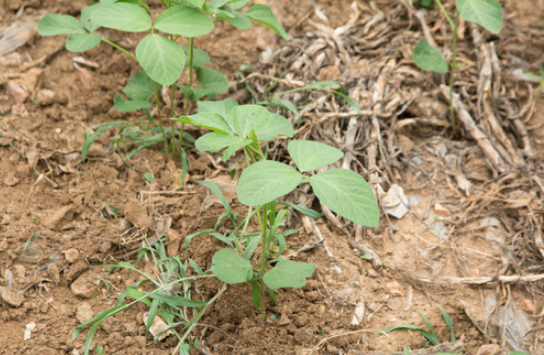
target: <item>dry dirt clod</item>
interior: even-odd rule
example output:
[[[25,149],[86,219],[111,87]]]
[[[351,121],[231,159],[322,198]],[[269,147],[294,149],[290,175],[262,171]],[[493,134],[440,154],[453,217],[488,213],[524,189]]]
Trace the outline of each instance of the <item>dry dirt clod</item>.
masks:
[[[529,299],[525,299],[522,301],[521,308],[526,312],[532,314],[534,311],[534,306],[533,302]]]
[[[85,272],[74,281],[70,286],[70,288],[74,296],[88,299],[92,297],[97,293],[97,289],[92,281],[92,276],[89,272]]]
[[[78,306],[76,314],[76,317],[80,323],[81,324],[85,323],[86,322],[92,318],[94,313],[93,312],[92,307],[89,303],[85,302],[84,302]]]
[[[173,256],[177,255],[181,244],[181,240],[180,235],[177,231],[173,229],[169,229],[167,233],[166,232],[169,243],[168,248],[168,254],[169,256]]]
[[[56,93],[50,90],[43,89],[45,90],[40,90],[37,95],[36,102],[37,105],[42,107],[44,106],[48,106],[54,103],[56,98]]]
[[[29,95],[28,94],[19,84],[13,81],[9,81],[8,84],[8,91],[17,104],[21,104],[25,102]]]
[[[23,303],[25,299],[23,295],[20,295],[4,287],[0,287],[0,298],[5,302],[11,306],[14,307],[20,307]]]
[[[63,252],[65,256],[65,258],[69,263],[73,263],[79,259],[80,254],[78,250],[74,248],[72,248]]]
[[[403,296],[405,292],[403,288],[398,282],[394,280],[394,281],[388,283],[387,285],[389,292],[392,296]]]
[[[498,345],[494,344],[488,344],[481,346],[478,350],[478,351],[476,355],[498,355],[500,352],[500,348]]]
[[[291,324],[291,320],[286,316],[288,315],[282,314],[281,316],[278,324],[281,326],[283,326]]]

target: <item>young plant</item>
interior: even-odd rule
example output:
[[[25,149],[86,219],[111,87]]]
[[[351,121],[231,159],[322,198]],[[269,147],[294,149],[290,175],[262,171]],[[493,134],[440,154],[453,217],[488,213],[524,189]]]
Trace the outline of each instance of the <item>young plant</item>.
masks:
[[[492,33],[498,34],[502,25],[502,11],[500,3],[496,0],[456,0],[455,4],[457,11],[453,21],[440,0],[434,0],[436,4],[444,15],[452,30],[452,56],[449,62],[445,59],[441,51],[431,46],[426,39],[420,40],[416,45],[413,55],[414,63],[423,70],[436,72],[441,74],[445,74],[450,70],[449,87],[449,98],[450,122],[455,136],[457,132],[453,99],[454,76],[456,68],[457,44],[457,37],[460,15],[467,21],[473,21]]]
[[[267,160],[261,148],[261,142],[280,136],[292,137],[294,129],[285,118],[256,105],[238,105],[232,99],[214,102],[199,102],[199,114],[181,117],[176,120],[213,130],[196,140],[195,145],[199,150],[216,152],[225,149],[221,159],[226,160],[241,148],[245,155],[247,167],[243,170],[238,183],[237,197],[240,202],[249,207],[250,214],[254,208],[259,228],[259,239],[255,238],[243,249],[239,244],[218,251],[212,259],[211,270],[218,279],[229,284],[248,282],[253,286],[253,299],[256,306],[265,317],[264,301],[265,289],[275,298],[274,290],[287,287],[299,288],[305,285],[305,280],[313,274],[316,265],[288,260],[280,257],[286,246],[284,235],[278,231],[288,210],[278,209],[278,199],[291,192],[301,183],[309,183],[315,195],[330,209],[349,220],[364,226],[377,226],[379,221],[379,211],[372,189],[360,175],[348,169],[333,169],[314,174],[313,171],[334,163],[344,156],[341,151],[324,143],[294,140],[288,143],[288,151],[297,169],[284,163]],[[259,241],[261,248],[260,259],[257,265],[251,263]]]
[[[238,11],[246,5],[249,0],[160,0],[163,8],[153,23],[150,10],[145,0],[100,0],[100,2],[82,9],[80,20],[68,15],[48,14],[41,19],[38,25],[38,32],[44,36],[67,35],[66,49],[73,52],[81,52],[89,50],[104,42],[112,46],[138,62],[143,69],[130,79],[123,90],[126,99],[119,95],[114,98],[114,107],[120,111],[129,112],[141,110],[146,114],[148,121],[140,121],[136,123],[120,122],[102,124],[91,128],[98,130],[90,135],[85,131],[85,144],[82,153],[82,160],[86,157],[89,148],[98,134],[104,134],[109,128],[122,127],[123,134],[120,141],[125,143],[131,141],[146,148],[163,142],[166,160],[170,153],[183,160],[185,156],[183,151],[184,125],[177,129],[172,123],[169,129],[163,127],[160,93],[162,86],[170,86],[170,117],[174,117],[175,99],[175,89],[180,89],[185,96],[184,114],[188,113],[190,103],[204,97],[211,97],[227,91],[229,83],[226,77],[220,72],[202,67],[211,60],[204,51],[194,48],[194,38],[210,33],[214,28],[215,21],[223,19],[239,29],[248,29],[252,24],[252,20],[263,24],[276,32],[285,39],[289,37],[268,7],[260,4],[252,6],[244,13]],[[102,27],[127,32],[147,33],[136,46],[134,54],[106,38],[96,31]],[[189,71],[189,85],[178,85],[177,82],[185,68]],[[189,46],[181,46],[176,42],[181,37],[188,38]],[[154,104],[157,108],[157,117],[155,122],[149,110]],[[194,73],[199,87],[194,86]],[[150,102],[153,97],[154,103]]]

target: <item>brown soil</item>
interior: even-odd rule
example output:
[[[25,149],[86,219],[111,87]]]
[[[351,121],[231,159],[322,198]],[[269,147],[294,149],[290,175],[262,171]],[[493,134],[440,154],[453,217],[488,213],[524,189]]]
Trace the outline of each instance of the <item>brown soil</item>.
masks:
[[[372,332],[402,323],[426,327],[418,312],[427,316],[442,342],[449,342],[449,332],[437,307],[441,306],[451,317],[456,334],[464,343],[463,353],[476,354],[483,345],[497,344],[504,355],[511,350],[504,335],[504,308],[529,322],[523,348],[535,355],[544,353],[543,313],[544,309],[542,244],[543,192],[538,186],[506,173],[496,176],[473,139],[452,139],[444,124],[405,125],[396,127],[397,153],[380,173],[402,186],[413,208],[402,220],[382,215],[381,227],[361,233],[330,218],[315,221],[325,241],[293,257],[297,260],[316,263],[316,272],[303,288],[278,291],[278,306],[268,299],[266,320],[253,309],[250,285],[231,285],[211,307],[193,333],[203,344],[191,354],[366,354],[368,350],[388,354],[402,351],[402,347],[422,349],[427,341],[417,332],[401,330],[383,336]],[[26,45],[0,59],[0,354],[82,354],[87,329],[74,341],[71,335],[85,306],[94,314],[113,306],[119,294],[139,276],[119,268],[110,274],[106,268],[87,268],[127,259],[136,265],[136,252],[145,237],[155,238],[158,224],[171,219],[171,228],[183,237],[202,229],[212,227],[222,211],[218,203],[208,207],[209,193],[196,180],[228,176],[229,169],[217,166],[217,158],[189,149],[191,165],[188,182],[178,190],[180,167],[155,149],[141,151],[126,164],[109,144],[116,132],[110,131],[95,142],[85,163],[80,160],[84,130],[97,124],[119,119],[142,120],[141,116],[117,112],[112,105],[113,97],[121,91],[128,77],[139,70],[136,64],[104,44],[82,56],[97,66],[73,65],[76,54],[65,51],[63,38],[33,35]],[[289,45],[261,25],[243,32],[221,23],[214,32],[198,42],[212,57],[212,67],[226,73],[233,83],[228,95],[242,102],[248,99],[236,71],[241,64],[251,64],[265,76],[280,67],[280,62],[260,63],[264,49]],[[299,48],[314,44],[316,27],[306,21],[322,22],[334,30],[348,22],[353,11],[347,1],[307,0],[296,2],[259,0],[272,8]],[[98,330],[92,343],[103,345],[106,354],[171,354],[177,343],[173,336],[156,343],[146,334],[141,314],[148,309],[140,304],[107,320]],[[0,1],[0,22],[3,26],[37,20],[46,13],[78,14],[87,1]],[[536,0],[518,1],[504,1],[509,26],[525,26],[535,35],[543,35],[544,4]],[[544,101],[540,98],[526,124],[536,155],[531,164],[535,176],[542,176],[544,145]],[[287,80],[350,80],[329,51],[325,68],[301,67]],[[332,129],[308,112],[297,135],[315,137],[322,128],[324,141],[333,141],[347,123]],[[205,268],[221,245],[206,236],[191,242],[190,256]],[[313,231],[303,229],[287,241],[295,249],[317,238]],[[31,96],[19,105],[10,92],[10,82],[20,83]],[[542,64],[542,48],[532,49],[533,62],[521,63],[536,73]],[[216,280],[203,282],[202,293],[210,299],[223,286]],[[121,38],[117,31],[104,32],[133,50],[137,35]],[[493,299],[502,318],[491,320],[482,309]],[[500,38],[515,54],[523,43],[519,38]],[[534,276],[538,279],[522,282],[496,278],[514,275]],[[462,176],[451,174],[448,156],[462,166]],[[361,0],[362,18],[373,16],[372,6]],[[24,340],[25,327],[34,322],[36,326],[28,339]],[[78,297],[73,293],[76,282],[88,292]],[[302,226],[301,220],[295,213],[290,228]],[[393,42],[383,41],[376,46],[385,52]],[[424,105],[413,105],[407,111],[416,115]],[[501,200],[501,208],[490,211],[486,206]],[[326,98],[317,109],[337,104]],[[359,257],[369,251],[376,255],[369,261]],[[156,179],[150,184],[143,176],[151,172]],[[408,59],[397,63],[417,70]],[[466,193],[465,179],[473,186],[470,194]],[[401,25],[410,28],[404,11]],[[526,85],[519,83],[519,92],[529,92]],[[39,94],[53,91],[51,99]],[[479,99],[465,91],[465,98]],[[475,84],[467,82],[459,84],[474,88]],[[390,1],[387,10],[398,5]],[[484,328],[495,327],[491,334]]]

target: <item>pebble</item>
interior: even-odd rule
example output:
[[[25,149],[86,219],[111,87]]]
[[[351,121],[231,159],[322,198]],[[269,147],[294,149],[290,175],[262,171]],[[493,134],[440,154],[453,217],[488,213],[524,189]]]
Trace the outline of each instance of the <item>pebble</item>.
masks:
[[[54,103],[56,98],[56,93],[50,90],[44,89],[38,92],[36,99],[36,103],[37,105],[42,107],[44,106],[48,106]]]
[[[73,263],[79,259],[80,254],[78,250],[74,248],[72,248],[63,252],[63,253],[65,256],[65,258],[68,262]]]
[[[90,272],[86,272],[80,276],[70,285],[70,289],[74,296],[83,298],[87,298],[87,299],[92,297],[97,293],[97,289],[93,283],[89,276],[92,276],[88,273]]]
[[[23,295],[20,295],[4,287],[0,286],[0,298],[5,302],[11,306],[14,307],[20,307],[23,303],[25,299]]]
[[[487,344],[480,347],[477,352],[476,355],[498,355],[500,352],[500,348],[498,345],[494,344]]]
[[[533,302],[529,299],[524,299],[522,302],[521,307],[525,312],[530,313],[532,314],[534,311],[534,306]]]
[[[288,325],[291,324],[291,320],[286,316],[288,315],[282,314],[279,321],[279,325],[282,326]]]
[[[29,95],[28,94],[19,84],[13,81],[9,81],[8,84],[8,91],[17,104],[21,104],[25,102]]]
[[[387,285],[389,292],[392,296],[403,296],[404,294],[404,290],[402,286],[396,281],[391,281],[393,282],[389,282]]]
[[[86,302],[82,302],[78,307],[76,313],[76,319],[82,324],[88,321],[92,318],[94,314],[92,308],[92,306],[88,303]]]

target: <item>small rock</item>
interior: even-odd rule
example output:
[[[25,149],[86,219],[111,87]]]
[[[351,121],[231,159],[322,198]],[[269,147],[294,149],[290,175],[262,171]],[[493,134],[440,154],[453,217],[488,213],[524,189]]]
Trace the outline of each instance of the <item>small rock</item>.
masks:
[[[283,314],[281,316],[278,324],[281,326],[283,326],[291,324],[291,322],[287,315]]]
[[[3,181],[6,186],[14,186],[16,185],[21,181],[16,177],[15,172],[11,171],[7,173],[6,176]]]
[[[524,299],[522,302],[521,307],[525,312],[529,313],[533,313],[534,311],[534,306],[533,302],[529,299]]]
[[[5,302],[11,306],[16,307],[20,307],[23,303],[25,299],[23,295],[20,295],[4,287],[0,286],[0,298]]]
[[[180,235],[177,231],[173,229],[169,229],[167,233],[168,243],[169,241],[168,248],[168,255],[171,256],[176,256],[178,253],[181,244],[181,240]]]
[[[451,213],[449,210],[439,203],[435,203],[434,208],[435,213],[439,216],[444,217],[448,217],[452,214]]]
[[[404,294],[404,290],[402,286],[396,281],[393,281],[389,283],[387,285],[389,292],[392,296],[403,296]]]
[[[37,95],[36,102],[37,105],[42,107],[44,106],[48,106],[54,103],[56,98],[56,93],[50,90],[44,89],[39,91]]]
[[[85,272],[85,273],[78,277],[70,286],[70,288],[74,296],[83,298],[87,298],[87,299],[92,297],[97,293],[97,289],[93,283],[92,278],[89,272]]]
[[[69,263],[73,263],[79,259],[80,254],[78,250],[74,248],[72,248],[63,252],[65,256],[65,258]]]
[[[25,102],[29,95],[28,94],[19,84],[13,81],[9,81],[8,84],[8,91],[17,104],[21,104]]]
[[[24,332],[24,339],[25,341],[31,338],[31,332],[36,328],[36,324],[35,322],[31,322],[31,323],[26,324],[26,328]]]
[[[85,302],[82,302],[77,309],[76,313],[76,317],[80,323],[81,324],[85,323],[93,317],[93,312],[92,307],[89,303]]]
[[[494,344],[487,344],[482,346],[478,349],[478,350],[476,355],[498,355],[500,352],[500,348],[498,345]]]

